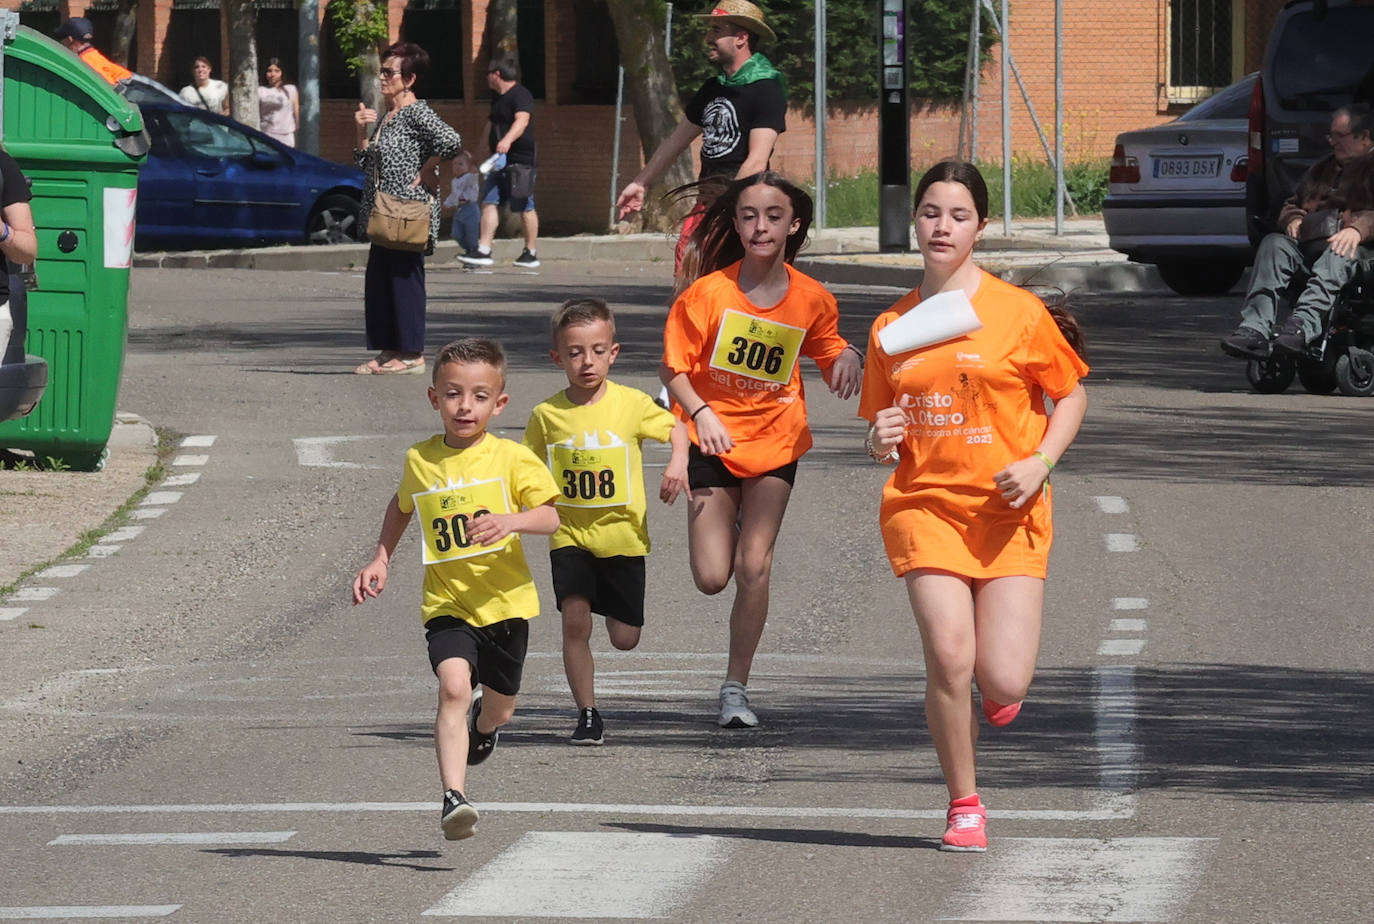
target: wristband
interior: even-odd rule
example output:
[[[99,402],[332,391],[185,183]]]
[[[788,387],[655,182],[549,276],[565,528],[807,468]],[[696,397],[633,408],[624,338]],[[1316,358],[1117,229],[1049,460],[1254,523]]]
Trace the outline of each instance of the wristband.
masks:
[[[694,422],[697,416],[703,411],[710,407],[708,403],[704,403],[689,415],[689,420]]]
[[[3,226],[3,234],[0,234],[0,244],[8,241],[12,235],[12,228],[6,223],[0,220],[0,226]]]
[[[1036,450],[1031,454],[1035,457],[1041,460],[1047,467],[1051,473],[1057,464],[1046,454],[1040,450]]]
[[[853,350],[858,357],[862,368],[864,366],[866,358],[863,352],[858,349],[853,343],[847,343],[845,349]]]

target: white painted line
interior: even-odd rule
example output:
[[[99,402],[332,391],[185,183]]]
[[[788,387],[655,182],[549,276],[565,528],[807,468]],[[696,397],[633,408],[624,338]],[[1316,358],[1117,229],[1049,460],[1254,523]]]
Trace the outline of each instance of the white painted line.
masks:
[[[553,832],[528,832],[422,914],[426,916],[661,919],[669,917],[727,856],[732,846],[726,838],[705,835],[681,836],[655,833]]]
[[[1118,632],[1146,632],[1147,620],[1135,618],[1117,618],[1111,620],[1109,627],[1109,631]]]
[[[1140,546],[1138,537],[1133,534],[1119,533],[1108,533],[1105,538],[1108,551],[1113,552],[1131,552],[1138,551]]]
[[[54,838],[46,846],[155,846],[178,845],[217,845],[271,843],[283,843],[298,833],[294,831],[268,831],[261,832],[146,833],[140,834],[65,834]]]
[[[178,502],[183,497],[183,492],[177,491],[152,491],[143,500],[141,505],[145,506],[168,505]]]
[[[202,466],[208,463],[209,456],[205,454],[179,454],[170,462],[174,466]]]
[[[1132,656],[1140,654],[1145,644],[1144,639],[1106,639],[1100,643],[1097,653],[1100,656],[1110,656],[1114,657],[1127,656]]]
[[[1112,600],[1113,610],[1139,610],[1148,608],[1148,599],[1136,597],[1117,597]]]
[[[819,818],[921,820],[946,817],[943,809],[893,809],[854,807],[792,807],[570,803],[511,803],[477,803],[480,812],[559,815],[653,815],[675,817]],[[14,815],[251,814],[300,813],[426,813],[434,811],[431,801],[405,802],[192,804],[146,805],[34,806],[0,805],[0,816]],[[1094,808],[1081,810],[1063,809],[993,809],[989,817],[1012,820],[1113,821],[1131,817],[1134,808],[1117,798],[1097,799]]]
[[[117,543],[107,543],[102,541],[91,547],[87,551],[85,557],[91,559],[102,559],[110,557],[123,547]]]
[[[309,467],[326,467],[346,469],[381,469],[385,466],[338,460],[334,456],[334,449],[338,444],[385,438],[374,436],[332,436],[330,437],[304,438],[293,439],[299,465]]]
[[[192,435],[184,438],[180,444],[180,448],[208,448],[214,445],[217,437],[214,435]]]
[[[14,620],[21,616],[28,611],[28,607],[6,607],[0,609],[0,621],[7,621]]]
[[[945,901],[941,920],[970,921],[1106,922],[1172,921],[1181,914],[1200,878],[1214,839],[1196,838],[1120,838],[1114,839],[1022,838],[994,838],[987,855],[968,868],[961,883]]]
[[[75,919],[161,917],[171,915],[183,906],[177,905],[133,905],[0,907],[0,920]]]
[[[1100,511],[1106,514],[1123,514],[1128,512],[1128,505],[1124,498],[1116,496],[1096,496],[1094,499]]]
[[[59,592],[59,588],[42,586],[20,588],[10,595],[10,599],[14,601],[42,601],[50,599]]]
[[[1141,760],[1140,748],[1135,739],[1134,730],[1136,714],[1135,667],[1128,665],[1114,665],[1096,668],[1093,673],[1095,685],[1094,706],[1094,737],[1099,763],[1099,790],[1129,800],[1132,815],[1134,810],[1134,797]]]
[[[145,527],[141,526],[126,526],[114,530],[103,538],[101,542],[125,542],[134,539],[144,531]]]
[[[56,578],[74,578],[86,570],[91,566],[84,564],[65,564],[52,566],[39,572],[34,576],[45,579]]]
[[[155,507],[151,508],[138,508],[130,511],[130,518],[137,520],[146,520],[155,519],[162,516],[166,511],[166,507]]]
[[[201,476],[201,472],[189,472],[170,476],[164,479],[163,485],[169,487],[175,487],[188,486],[198,481]]]

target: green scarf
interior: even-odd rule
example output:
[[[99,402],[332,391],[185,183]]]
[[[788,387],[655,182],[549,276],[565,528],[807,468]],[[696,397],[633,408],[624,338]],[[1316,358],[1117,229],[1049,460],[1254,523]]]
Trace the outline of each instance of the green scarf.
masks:
[[[728,76],[723,73],[719,74],[717,78],[723,86],[736,87],[767,79],[777,79],[782,89],[785,98],[786,88],[783,76],[762,53],[755,53],[733,74]]]

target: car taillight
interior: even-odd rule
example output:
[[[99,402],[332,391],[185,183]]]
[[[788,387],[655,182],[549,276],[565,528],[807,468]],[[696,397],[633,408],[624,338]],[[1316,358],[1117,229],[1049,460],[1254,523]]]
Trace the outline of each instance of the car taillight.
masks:
[[[1141,178],[1139,166],[1137,159],[1126,155],[1123,145],[1117,144],[1114,150],[1109,173],[1109,183],[1132,184],[1139,183]]]
[[[1248,171],[1262,175],[1264,165],[1263,154],[1264,98],[1262,80],[1256,79],[1252,93],[1248,117]]]
[[[1236,159],[1230,174],[1230,181],[1237,183],[1242,183],[1246,182],[1248,175],[1248,157],[1243,156]]]

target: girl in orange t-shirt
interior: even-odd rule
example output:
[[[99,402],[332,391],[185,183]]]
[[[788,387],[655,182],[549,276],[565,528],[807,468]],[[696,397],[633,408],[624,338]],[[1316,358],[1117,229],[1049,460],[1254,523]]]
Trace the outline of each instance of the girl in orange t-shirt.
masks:
[[[847,399],[858,389],[861,368],[860,353],[837,334],[838,310],[835,300],[820,284],[789,266],[809,229],[814,207],[806,193],[776,173],[766,172],[734,182],[712,205],[693,234],[684,271],[685,288],[667,315],[661,375],[689,432],[689,543],[691,568],[696,586],[706,594],[720,593],[734,576],[737,590],[731,613],[728,666],[719,696],[719,726],[739,729],[759,724],[747,698],[747,681],[767,615],[773,549],[791,492],[798,459],[812,446],[798,361],[807,355],[817,363],[830,390]]]
[[[972,249],[987,221],[988,189],[973,164],[947,160],[928,171],[916,187],[914,219],[925,268],[923,283],[876,320],[870,335],[859,413],[872,422],[867,443],[875,459],[898,463],[883,492],[880,517],[885,545],[895,574],[904,577],[923,645],[927,675],[925,714],[951,799],[942,850],[986,850],[986,811],[976,791],[975,750],[979,724],[971,686],[976,680],[985,717],[996,727],[1013,720],[1031,684],[1040,637],[1045,574],[1052,533],[1049,473],[1076,435],[1087,407],[1077,324],[1064,312],[1053,315],[1036,296],[985,273],[973,260]],[[882,350],[877,332],[927,298],[958,289],[966,294],[983,326],[966,335],[892,356]],[[1054,402],[1053,414],[1045,410],[1046,395]]]

